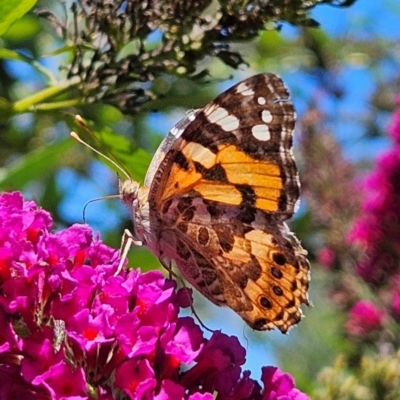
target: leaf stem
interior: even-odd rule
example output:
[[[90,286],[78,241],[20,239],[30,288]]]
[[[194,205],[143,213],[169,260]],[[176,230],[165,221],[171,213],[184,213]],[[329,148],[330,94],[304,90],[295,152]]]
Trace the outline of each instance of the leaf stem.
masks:
[[[14,103],[13,102],[12,109],[13,114],[32,111],[38,109],[41,105],[40,103],[48,102],[50,99],[60,95],[66,92],[70,89],[79,85],[80,81],[79,77],[76,77],[63,84],[56,86],[49,87]],[[62,102],[58,102],[58,106],[60,106],[66,102],[60,101]],[[47,108],[50,106],[47,104]]]

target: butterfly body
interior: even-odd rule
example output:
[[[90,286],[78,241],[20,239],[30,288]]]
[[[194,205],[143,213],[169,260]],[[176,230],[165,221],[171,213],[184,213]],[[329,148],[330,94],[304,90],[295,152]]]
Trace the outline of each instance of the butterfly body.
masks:
[[[150,165],[143,188],[135,182],[124,182],[121,187],[121,196],[132,212],[135,238],[147,246],[162,260],[174,261],[184,277],[198,290],[216,305],[232,307],[253,329],[262,330],[277,328],[284,333],[301,319],[301,304],[308,304],[309,266],[305,252],[295,237],[291,235],[285,223],[295,212],[299,196],[299,183],[296,166],[291,152],[295,113],[287,91],[281,79],[272,74],[259,74],[241,82],[226,91],[202,109],[191,112],[171,130],[160,146]]]

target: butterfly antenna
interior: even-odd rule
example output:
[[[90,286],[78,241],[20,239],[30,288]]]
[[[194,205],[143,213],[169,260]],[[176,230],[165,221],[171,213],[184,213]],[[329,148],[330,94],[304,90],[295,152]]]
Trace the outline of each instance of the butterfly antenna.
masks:
[[[86,210],[90,203],[103,200],[108,199],[120,198],[120,195],[109,195],[105,196],[87,201],[83,208],[83,223],[86,224]]]
[[[126,169],[125,169],[119,164],[111,158],[102,153],[90,145],[81,138],[80,137],[76,132],[72,131],[70,134],[71,137],[91,150],[109,162],[129,180],[131,180],[131,178],[129,174]],[[89,130],[81,117],[82,116],[76,115],[75,117],[75,121],[81,126],[92,136],[93,136],[98,140],[93,133]]]

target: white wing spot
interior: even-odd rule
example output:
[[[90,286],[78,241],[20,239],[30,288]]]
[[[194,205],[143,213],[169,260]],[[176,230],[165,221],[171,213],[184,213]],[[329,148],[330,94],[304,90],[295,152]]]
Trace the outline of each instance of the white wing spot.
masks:
[[[258,97],[257,101],[259,105],[265,105],[266,103],[266,99],[263,97]]]
[[[197,113],[194,111],[192,111],[187,117],[191,122],[195,120]]]
[[[275,93],[275,87],[271,84],[267,84],[267,86],[271,93]]]
[[[255,94],[253,90],[247,86],[248,85],[244,82],[243,82],[239,84],[236,90],[237,90],[237,93],[239,93],[243,95],[244,96],[252,96]]]
[[[180,137],[184,129],[179,129],[174,126],[170,131],[170,134],[177,138]]]
[[[262,119],[265,123],[269,123],[271,122],[273,118],[271,112],[268,110],[263,110],[261,115]]]
[[[294,205],[294,213],[295,213],[299,210],[300,206],[300,199],[297,199],[297,200]],[[298,183],[299,185],[299,182]]]
[[[268,126],[264,124],[259,124],[261,125],[256,125],[252,127],[252,135],[257,139],[261,141],[266,141],[270,139],[271,137],[271,135]]]
[[[239,125],[239,119],[230,113],[225,109],[214,104],[204,110],[206,116],[211,123],[217,124],[224,130],[229,132],[238,129]]]

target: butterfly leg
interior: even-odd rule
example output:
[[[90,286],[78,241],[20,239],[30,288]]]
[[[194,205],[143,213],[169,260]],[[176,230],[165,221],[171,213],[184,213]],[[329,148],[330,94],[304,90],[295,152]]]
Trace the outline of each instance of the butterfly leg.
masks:
[[[186,292],[189,298],[190,302],[190,306],[192,314],[194,315],[201,327],[208,331],[212,333],[216,332],[215,331],[207,327],[203,322],[197,313],[195,309],[193,304],[193,300],[189,293],[189,289],[186,285],[183,279],[181,279],[182,286],[186,289]]]
[[[171,261],[168,261],[168,262],[160,258],[159,259],[159,260],[162,266],[167,270],[169,275],[169,279],[173,279],[174,278],[177,280],[181,280],[181,278],[174,272],[172,268],[172,264]]]
[[[189,289],[186,285],[184,280],[174,272],[172,268],[171,261],[167,263],[165,260],[159,259],[164,268],[168,271],[170,279],[175,278],[175,280],[180,282],[182,286],[186,289],[185,294],[186,292],[190,303],[190,308],[192,313],[195,317],[201,326],[206,330],[212,333],[215,331],[209,328],[204,324],[195,310],[193,303],[193,300],[189,293]]]
[[[120,261],[117,270],[114,274],[114,276],[118,276],[121,271],[127,258],[127,255],[132,245],[138,246],[142,246],[142,242],[134,239],[134,238],[131,232],[127,229],[125,229],[122,237],[121,244],[119,252],[120,257]]]

